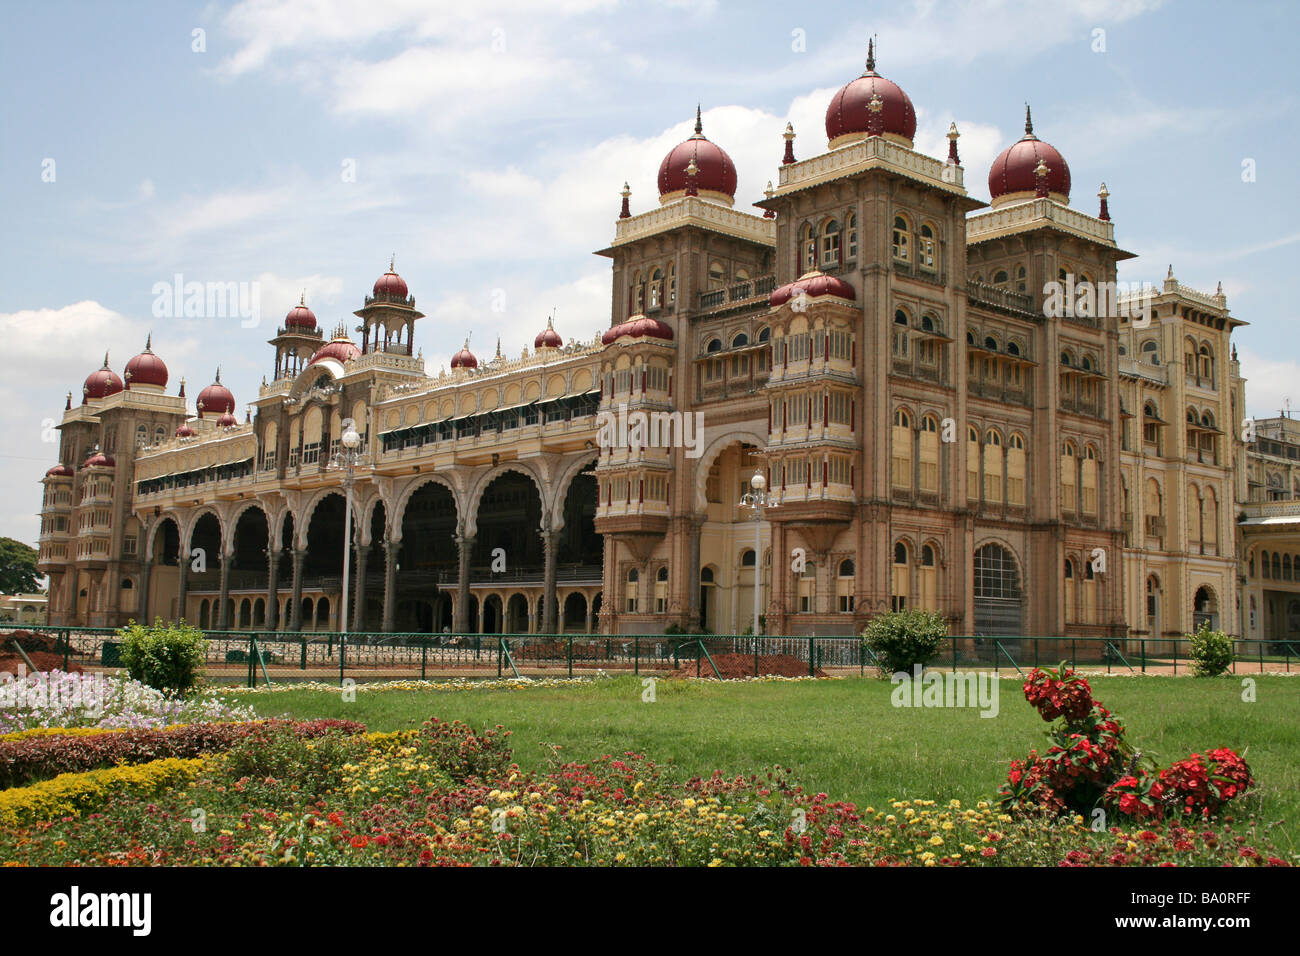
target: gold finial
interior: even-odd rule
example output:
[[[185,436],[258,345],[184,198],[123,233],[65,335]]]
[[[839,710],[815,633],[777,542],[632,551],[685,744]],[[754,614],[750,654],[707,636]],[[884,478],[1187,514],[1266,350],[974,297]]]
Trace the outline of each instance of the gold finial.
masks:
[[[1050,171],[1044,160],[1040,158],[1039,162],[1035,170],[1035,176],[1046,176]]]
[[[685,171],[688,176],[697,176],[699,172],[699,168],[696,163],[693,156]]]
[[[946,137],[951,141],[954,141],[958,139],[960,135],[957,127],[955,121],[950,123],[950,127]]]
[[[774,196],[775,192],[771,181],[769,180],[766,186],[765,195],[767,199],[770,199]]]
[[[1109,195],[1108,189],[1105,183],[1102,181],[1098,196],[1099,198],[1103,199],[1107,199]]]
[[[631,192],[628,182],[625,181],[621,195],[625,199],[630,198]]]
[[[785,131],[783,135],[786,140],[790,141],[794,139],[796,134],[793,128],[792,122],[788,122]]]

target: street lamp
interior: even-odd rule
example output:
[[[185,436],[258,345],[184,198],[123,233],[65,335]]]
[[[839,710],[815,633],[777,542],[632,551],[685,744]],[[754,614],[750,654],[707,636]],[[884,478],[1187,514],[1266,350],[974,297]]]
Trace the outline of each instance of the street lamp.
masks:
[[[753,624],[753,634],[756,642],[759,635],[761,576],[761,532],[762,518],[765,511],[779,507],[779,501],[772,499],[766,490],[766,480],[760,469],[756,471],[749,481],[751,491],[741,495],[739,502],[740,507],[748,508],[755,527],[755,558]]]
[[[341,450],[336,453],[327,467],[331,470],[343,470],[341,482],[345,493],[345,531],[343,559],[340,628],[340,634],[346,634],[348,629],[349,577],[352,528],[352,492],[355,481],[355,468],[366,462],[366,456],[360,452],[361,437],[357,431],[353,419],[349,418],[342,421]]]

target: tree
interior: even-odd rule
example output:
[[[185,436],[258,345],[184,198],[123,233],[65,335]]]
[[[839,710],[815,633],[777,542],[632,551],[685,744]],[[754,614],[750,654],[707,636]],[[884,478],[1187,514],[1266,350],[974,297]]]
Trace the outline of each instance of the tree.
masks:
[[[34,593],[38,591],[37,550],[19,541],[6,537],[0,537],[0,593]]]

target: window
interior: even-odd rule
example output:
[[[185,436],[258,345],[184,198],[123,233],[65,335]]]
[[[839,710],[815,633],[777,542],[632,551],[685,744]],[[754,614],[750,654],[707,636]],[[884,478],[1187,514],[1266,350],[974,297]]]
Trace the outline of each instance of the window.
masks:
[[[816,231],[810,224],[805,224],[802,231],[800,244],[801,248],[800,262],[796,270],[801,273],[816,269],[818,239]]]
[[[910,577],[909,554],[908,548],[905,542],[900,541],[895,544],[892,574],[891,603],[892,611],[902,611],[908,609],[909,605]]]
[[[636,613],[638,604],[637,593],[638,589],[639,575],[638,569],[632,568],[628,573],[626,578],[625,593],[625,604],[627,613]]]
[[[848,236],[847,241],[847,259],[851,261],[856,260],[858,251],[858,243],[857,220],[856,214],[850,214],[847,223]]]
[[[652,275],[650,287],[650,296],[649,309],[656,310],[660,308],[662,304],[663,282],[663,272],[659,269],[655,269]]]
[[[1098,471],[1095,448],[1089,444],[1085,449],[1083,459],[1080,466],[1081,506],[1083,514],[1093,517],[1098,515]]]
[[[838,265],[841,261],[841,242],[840,227],[838,221],[832,220],[827,225],[821,238],[821,262],[823,267]]]
[[[1152,365],[1157,366],[1160,364],[1159,359],[1159,350],[1158,343],[1154,340],[1148,340],[1142,343],[1140,350],[1142,360]]]
[[[655,592],[655,607],[656,613],[665,613],[667,609],[668,577],[668,570],[666,566],[661,566],[656,573]]]
[[[1068,625],[1075,623],[1077,618],[1076,572],[1073,558],[1067,557],[1064,564],[1064,575],[1065,621]]]
[[[1000,433],[993,429],[988,429],[985,438],[984,461],[984,499],[986,504],[999,505],[1004,503],[1003,486],[1003,464],[1002,441]]]
[[[936,271],[937,267],[937,246],[933,229],[927,224],[923,224],[920,230],[918,246],[919,267],[928,271]]]
[[[1073,513],[1078,509],[1077,455],[1076,449],[1072,442],[1066,441],[1063,446],[1060,462],[1060,473],[1062,510]]]
[[[895,490],[911,493],[912,485],[912,440],[911,419],[907,410],[897,409],[894,415],[892,434],[891,462],[892,484]]]
[[[897,216],[894,221],[892,246],[893,256],[897,261],[908,262],[911,256],[910,245],[910,228],[906,219],[902,216]]]
[[[720,262],[715,261],[710,263],[709,270],[709,278],[711,286],[716,288],[724,284],[726,273],[724,267]]]
[[[1008,440],[1006,455],[1006,498],[1008,506],[1022,508],[1026,507],[1026,454],[1024,437],[1017,433],[1013,433]]]
[[[676,296],[676,286],[675,265],[671,263],[668,267],[667,294],[666,301],[669,306],[674,305]]]
[[[855,597],[853,591],[855,568],[854,562],[850,559],[844,559],[839,565],[836,585],[838,609],[841,613],[852,613],[855,609]]]
[[[980,498],[980,432],[975,426],[969,426],[968,430],[967,453],[967,497],[969,502],[974,503],[978,502]]]
[[[812,613],[815,609],[816,581],[816,572],[814,563],[807,563],[798,584],[799,610],[803,613]]]
[[[928,494],[937,494],[939,489],[939,460],[940,446],[939,423],[934,415],[927,415],[922,418],[919,440],[920,449],[919,460],[919,491]]]
[[[918,571],[919,587],[917,605],[921,610],[939,611],[937,560],[934,547],[929,544],[922,545],[920,567]]]

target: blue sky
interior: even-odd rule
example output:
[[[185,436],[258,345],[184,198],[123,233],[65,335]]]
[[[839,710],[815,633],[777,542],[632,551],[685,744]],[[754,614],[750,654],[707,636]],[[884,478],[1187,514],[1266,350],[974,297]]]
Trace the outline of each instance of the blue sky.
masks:
[[[377,0],[257,0],[253,2],[6,5],[0,12],[0,210],[0,330],[6,345],[0,461],[0,534],[35,541],[40,475],[57,457],[41,428],[109,350],[118,372],[152,329],[155,350],[193,397],[219,364],[243,411],[274,362],[267,340],[302,289],[327,332],[352,313],[393,254],[425,318],[415,336],[434,375],[471,332],[475,352],[518,354],[554,310],[562,335],[589,338],[609,324],[609,262],[589,254],[610,240],[623,180],[631,182],[633,211],[652,208],[658,160],[689,131],[696,102],[703,103],[705,132],[734,156],[739,172],[738,206],[758,199],[780,160],[784,123],[794,121],[800,158],[824,151],[823,111],[834,90],[861,72],[867,36],[879,37],[878,70],[907,90],[918,110],[917,148],[942,157],[949,121],[958,122],[968,187],[984,200],[990,160],[1021,134],[1024,101],[1033,105],[1036,132],[1061,150],[1072,168],[1074,206],[1095,213],[1097,185],[1107,182],[1119,243],[1141,257],[1123,266],[1121,279],[1159,281],[1171,262],[1179,281],[1210,292],[1221,279],[1234,314],[1252,324],[1237,335],[1252,413],[1272,415],[1300,379],[1294,305],[1285,290],[1300,232],[1295,69],[1291,44],[1300,16],[1290,3],[1059,2],[761,3],[715,0],[482,0],[473,4]],[[187,281],[257,283],[261,319],[154,317],[154,286],[180,273]],[[1242,181],[1245,160],[1254,160],[1254,182]]]

